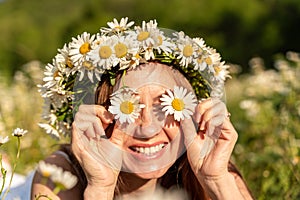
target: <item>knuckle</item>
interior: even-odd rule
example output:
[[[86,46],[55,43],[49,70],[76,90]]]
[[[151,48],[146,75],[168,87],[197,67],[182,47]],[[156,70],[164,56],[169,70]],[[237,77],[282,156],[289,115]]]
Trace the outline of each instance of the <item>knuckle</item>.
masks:
[[[82,112],[86,109],[86,105],[83,105],[83,104],[79,106],[78,111],[78,112]]]

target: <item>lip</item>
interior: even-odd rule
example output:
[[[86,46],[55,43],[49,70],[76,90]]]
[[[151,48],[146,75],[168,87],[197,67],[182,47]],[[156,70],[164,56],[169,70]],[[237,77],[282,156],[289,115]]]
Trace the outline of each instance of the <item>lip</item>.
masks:
[[[166,148],[169,144],[169,142],[155,142],[157,143],[149,144],[135,144],[128,147],[130,154],[135,158],[142,161],[146,161],[147,160],[160,158],[164,153],[167,148]],[[145,152],[139,152],[139,150],[143,151]]]

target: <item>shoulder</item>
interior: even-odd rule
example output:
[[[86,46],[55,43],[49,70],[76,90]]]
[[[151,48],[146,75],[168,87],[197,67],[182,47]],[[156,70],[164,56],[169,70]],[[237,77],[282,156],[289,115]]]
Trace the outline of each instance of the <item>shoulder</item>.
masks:
[[[55,187],[55,185],[50,179],[46,179],[36,170],[33,180],[32,185],[31,192],[32,190],[32,194],[31,196],[33,200],[36,195],[46,195],[52,199],[70,199],[72,198],[73,200],[78,199],[76,198],[81,199],[84,188],[80,182],[80,181],[77,182],[77,183],[72,189],[60,192],[56,195],[53,191]],[[47,164],[55,165],[58,167],[62,168],[63,171],[68,171],[77,177],[78,181],[80,176],[77,172],[72,163],[69,155],[63,151],[56,151],[45,159],[43,161]]]

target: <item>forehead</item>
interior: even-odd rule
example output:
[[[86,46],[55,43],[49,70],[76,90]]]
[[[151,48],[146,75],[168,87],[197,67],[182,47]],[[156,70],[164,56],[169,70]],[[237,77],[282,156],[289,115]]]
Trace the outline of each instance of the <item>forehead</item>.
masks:
[[[119,81],[116,86],[117,86],[116,89],[124,85],[135,89],[138,89],[145,86],[153,85],[160,86],[167,89],[173,89],[175,85],[176,86],[182,86],[186,88],[192,92],[192,88],[189,83],[182,74],[168,66],[163,64],[157,63],[151,63],[151,62],[146,64],[140,65],[136,68],[127,72],[125,76],[122,77]]]
[[[138,91],[139,96],[140,94],[141,99],[145,99],[150,98],[156,100],[158,99],[156,98],[160,98],[163,93],[165,93],[165,92],[167,88],[164,87],[160,85],[156,85],[152,84],[150,85],[146,85],[141,87],[137,89]]]

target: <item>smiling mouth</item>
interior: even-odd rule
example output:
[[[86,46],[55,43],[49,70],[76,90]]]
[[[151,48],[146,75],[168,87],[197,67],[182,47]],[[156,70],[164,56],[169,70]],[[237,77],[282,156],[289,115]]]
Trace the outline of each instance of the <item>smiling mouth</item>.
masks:
[[[143,154],[148,156],[151,155],[155,154],[163,149],[166,145],[165,143],[163,143],[153,146],[147,147],[135,146],[131,146],[130,149],[135,152],[138,153]]]

